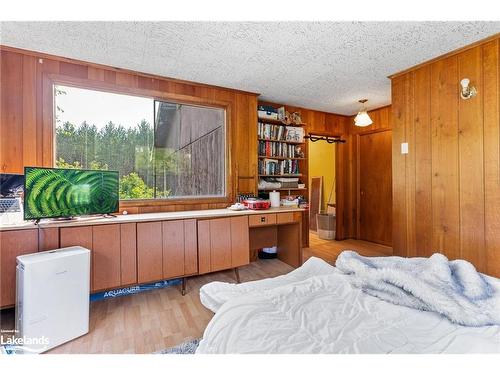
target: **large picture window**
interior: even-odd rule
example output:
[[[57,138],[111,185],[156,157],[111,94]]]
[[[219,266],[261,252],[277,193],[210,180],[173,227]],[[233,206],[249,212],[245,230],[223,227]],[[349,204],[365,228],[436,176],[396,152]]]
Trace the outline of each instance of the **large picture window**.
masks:
[[[149,98],[55,85],[55,167],[64,168],[118,170],[120,178],[120,199],[163,199],[213,197],[222,197],[226,195],[225,110],[221,108],[199,106],[154,100]]]

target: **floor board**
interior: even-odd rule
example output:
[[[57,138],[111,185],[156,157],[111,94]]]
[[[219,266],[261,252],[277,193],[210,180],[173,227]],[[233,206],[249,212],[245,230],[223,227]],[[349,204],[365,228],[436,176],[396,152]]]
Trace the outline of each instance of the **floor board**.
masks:
[[[213,314],[200,303],[199,290],[202,285],[212,281],[235,282],[233,271],[224,271],[211,274],[193,277],[188,279],[186,296],[182,296],[178,286],[174,286],[133,295],[93,302],[90,309],[90,333],[53,349],[48,353],[150,353],[176,345],[191,338],[201,337],[205,328]],[[371,256],[392,255],[392,248],[367,242],[354,240],[338,241],[330,241],[319,239],[315,233],[311,232],[310,247],[304,250],[304,261],[313,255],[333,263],[340,252],[346,249],[355,250],[364,255]],[[277,276],[292,271],[291,267],[278,260],[259,260],[239,269],[242,282]],[[0,328],[5,329],[14,329],[14,309],[0,311]]]

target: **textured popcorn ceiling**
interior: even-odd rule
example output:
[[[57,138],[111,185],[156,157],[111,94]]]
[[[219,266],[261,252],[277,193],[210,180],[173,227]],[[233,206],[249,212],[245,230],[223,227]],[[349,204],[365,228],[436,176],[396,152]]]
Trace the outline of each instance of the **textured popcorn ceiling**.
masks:
[[[357,99],[369,98],[368,107],[373,108],[390,103],[390,82],[387,76],[500,31],[500,22],[250,22],[1,22],[0,44],[32,50],[170,77],[261,93],[261,99],[336,113],[351,115],[358,110]]]

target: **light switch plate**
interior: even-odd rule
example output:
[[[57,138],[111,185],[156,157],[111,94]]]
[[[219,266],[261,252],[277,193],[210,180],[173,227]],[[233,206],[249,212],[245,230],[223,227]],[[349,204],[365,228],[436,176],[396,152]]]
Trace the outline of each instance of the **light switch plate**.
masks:
[[[408,143],[401,143],[401,154],[408,154]]]

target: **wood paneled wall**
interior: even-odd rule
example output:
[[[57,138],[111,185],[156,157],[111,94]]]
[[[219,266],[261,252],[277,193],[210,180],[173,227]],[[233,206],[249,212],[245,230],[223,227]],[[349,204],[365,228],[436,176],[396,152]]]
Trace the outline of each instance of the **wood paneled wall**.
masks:
[[[500,277],[500,145],[499,90],[500,84],[499,35],[488,40],[448,55],[392,77],[393,141],[393,247],[396,254],[404,256],[428,256],[435,252],[440,252],[451,258],[461,258],[471,261],[481,272]],[[467,77],[478,90],[477,96],[467,101],[459,98],[460,80]],[[405,155],[400,154],[400,144],[404,142],[409,142],[409,153]]]
[[[227,188],[230,193],[228,199],[213,199],[193,201],[122,203],[120,209],[127,209],[130,213],[143,212],[202,209],[227,207],[228,203],[233,200],[236,192],[255,191],[257,156],[256,152],[257,94],[154,76],[53,56],[1,46],[0,53],[1,88],[0,151],[0,171],[7,173],[23,173],[23,166],[53,166],[54,158],[53,99],[52,82],[57,81],[68,82],[75,85],[91,88],[99,88],[112,91],[188,102],[224,105],[227,109],[229,130],[229,184]]]

